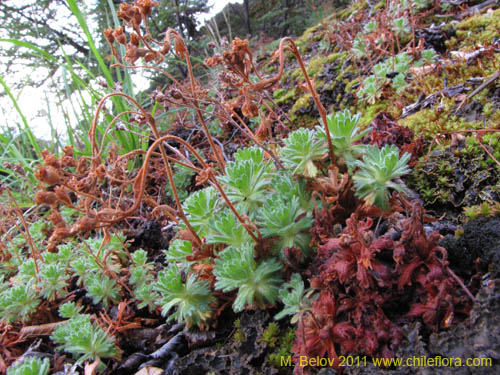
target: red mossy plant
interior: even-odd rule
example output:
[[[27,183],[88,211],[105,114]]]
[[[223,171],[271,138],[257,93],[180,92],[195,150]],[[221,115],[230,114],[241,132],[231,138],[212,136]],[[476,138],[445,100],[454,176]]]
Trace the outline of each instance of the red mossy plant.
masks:
[[[420,318],[433,331],[449,327],[452,322],[466,316],[471,307],[470,293],[448,267],[446,250],[439,245],[440,234],[436,232],[427,235],[424,226],[424,208],[417,202],[409,202],[402,199],[399,205],[393,203],[393,212],[385,215],[386,233],[377,236],[379,223],[373,219],[373,214],[360,207],[346,221],[346,225],[338,235],[324,240],[310,269],[313,274],[310,286],[319,290],[319,298],[312,304],[312,308],[302,315],[299,324],[294,349],[296,360],[305,355],[311,357],[317,356],[334,358],[337,365],[339,355],[362,355],[391,358],[403,338],[402,325],[412,319]],[[304,369],[297,361],[296,373],[302,373]]]
[[[373,224],[373,220],[369,217],[364,220],[359,220],[355,212],[346,222],[347,225],[343,232],[340,236],[331,239],[319,249],[318,256],[326,259],[320,269],[324,282],[337,281],[342,284],[350,284],[355,282],[365,289],[372,288],[377,284],[382,287],[387,285],[391,273],[387,267],[375,258],[382,249],[389,248],[394,243],[388,238],[382,237],[375,239],[373,234],[370,230]]]
[[[413,288],[417,298],[410,308],[407,316],[414,317],[421,317],[426,324],[436,330],[449,327],[456,313],[468,314],[470,307],[470,299],[458,292],[461,282],[448,267],[447,254],[446,250],[438,244],[441,237],[438,232],[434,232],[427,236],[422,224],[424,213],[423,207],[415,201],[411,206],[411,216],[403,222],[403,232],[394,253],[394,258],[396,262],[396,273],[399,277],[397,282],[398,290],[402,290],[406,287],[417,284],[421,287]]]
[[[322,204],[320,209],[316,203],[314,216],[315,221],[310,231],[313,236],[313,243],[322,245],[339,234],[335,229],[339,224],[344,224],[353,212],[357,212],[358,218],[388,216],[393,212],[401,209],[397,203],[397,199],[395,195],[391,198],[391,209],[384,213],[378,207],[363,204],[355,195],[353,183],[351,176],[347,173],[340,175],[339,170],[336,166],[331,166],[328,171],[328,177],[319,177],[309,182],[309,188],[314,191],[313,196],[319,198]]]
[[[310,357],[315,356],[333,358],[336,365],[338,362],[338,347],[347,352],[352,352],[356,345],[356,329],[347,321],[339,321],[338,316],[339,306],[331,291],[324,289],[320,294],[318,299],[312,303],[312,309],[304,312],[300,320],[297,332],[297,338],[293,350],[296,355],[295,359],[301,356],[305,356]]]

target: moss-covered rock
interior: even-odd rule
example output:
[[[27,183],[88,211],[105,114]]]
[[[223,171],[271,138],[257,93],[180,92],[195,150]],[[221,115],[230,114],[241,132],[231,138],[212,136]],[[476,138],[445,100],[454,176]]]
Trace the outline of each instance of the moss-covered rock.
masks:
[[[416,166],[412,175],[408,177],[409,185],[419,193],[424,201],[426,208],[433,210],[439,215],[444,213],[453,215],[453,220],[463,219],[463,207],[475,205],[485,202],[494,204],[500,200],[500,166],[493,162],[486,152],[478,146],[477,141],[470,136],[466,141],[458,147],[444,147],[433,151],[429,158],[425,158]]]
[[[322,28],[322,24],[318,24],[309,28],[304,32],[300,38],[295,41],[295,42],[297,46],[301,52],[302,53],[306,52],[311,46],[311,42],[313,41],[317,41],[321,40],[322,36],[320,32]]]
[[[277,105],[283,106],[284,105],[288,105],[292,104],[294,99],[297,95],[296,89],[289,89],[289,90],[282,88],[275,90],[273,94],[273,97]]]
[[[317,121],[317,111],[314,106],[314,102],[311,94],[307,93],[298,99],[295,103],[290,111],[289,116],[290,120],[296,128],[303,127],[311,127],[315,125]]]
[[[358,102],[351,112],[355,113],[357,112],[361,113],[361,118],[358,125],[362,128],[367,127],[377,115],[379,113],[383,111],[390,113],[392,117],[397,118],[399,114],[393,112],[394,108],[391,108],[385,100],[381,102],[377,102],[371,105],[365,105],[364,103]]]
[[[489,45],[493,42],[493,38],[499,36],[500,24],[500,8],[491,12],[488,12],[467,18],[459,23],[456,27],[456,37],[451,39],[447,44],[448,48],[465,47],[476,47],[479,45]]]

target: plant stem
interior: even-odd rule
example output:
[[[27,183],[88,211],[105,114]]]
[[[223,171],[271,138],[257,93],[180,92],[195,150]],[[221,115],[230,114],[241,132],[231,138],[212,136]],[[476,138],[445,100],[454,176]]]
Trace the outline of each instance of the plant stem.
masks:
[[[286,37],[281,40],[279,49],[280,53],[280,63],[283,58],[284,43],[288,42],[291,46],[292,53],[294,54],[298,61],[306,82],[306,83],[315,103],[322,120],[324,126],[328,144],[330,157],[333,163],[335,163],[335,158],[333,146],[328,126],[326,115],[326,110],[320,100],[316,90],[309,77],[306,69],[300,54],[296,45],[290,37]]]

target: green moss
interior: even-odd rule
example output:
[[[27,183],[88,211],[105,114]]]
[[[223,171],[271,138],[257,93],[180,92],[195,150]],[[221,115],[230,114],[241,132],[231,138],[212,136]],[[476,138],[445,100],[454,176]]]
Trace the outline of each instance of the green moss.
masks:
[[[479,101],[483,106],[482,112],[486,119],[486,124],[483,123],[481,118],[474,122],[469,122],[463,117],[453,114],[458,105],[456,98],[440,97],[438,102],[433,107],[424,109],[400,121],[400,125],[404,125],[415,131],[417,135],[421,135],[428,139],[433,139],[436,134],[468,129],[478,129],[484,127],[495,127],[500,120],[500,113],[493,110],[493,106],[489,101],[489,92],[487,89],[477,93],[471,101]],[[415,103],[420,95],[427,95],[434,94],[443,88],[443,79],[447,79],[449,87],[463,84],[470,77],[482,77],[487,78],[496,71],[497,67],[500,63],[500,53],[487,58],[483,58],[480,64],[469,64],[462,62],[447,65],[440,73],[436,72],[415,77],[404,97],[404,105]]]
[[[269,347],[274,348],[278,340],[278,337],[280,330],[278,326],[275,322],[271,322],[267,326],[259,340],[261,342],[262,342],[266,343]]]
[[[361,112],[362,116],[359,123],[361,128],[363,128],[369,125],[379,112],[384,111],[390,111],[389,109],[390,107],[386,101],[381,101],[371,105],[366,106],[363,102],[358,102],[354,109],[351,111],[354,113]]]
[[[327,56],[318,56],[311,59],[307,67],[307,72],[310,77],[314,77],[316,76],[323,71],[323,69],[328,59]]]
[[[277,105],[286,105],[290,104],[297,95],[295,89],[288,90],[284,89],[278,89],[274,91],[273,96]]]
[[[313,104],[312,95],[309,93],[308,93],[304,95],[297,100],[291,110],[292,113],[302,108],[305,108]]]
[[[475,205],[467,207],[464,207],[463,211],[465,216],[469,219],[475,219],[480,216],[496,216],[500,215],[500,203],[495,203],[483,202],[479,205]]]
[[[453,33],[455,30],[455,24],[450,22],[446,24],[441,27],[441,30],[449,35],[453,34]]]
[[[346,83],[345,90],[346,94],[347,92],[351,92],[353,91],[352,86],[353,86],[361,81],[362,80],[358,77],[356,77],[356,78],[347,82]]]
[[[304,77],[301,69],[300,70],[300,66],[299,68],[297,68],[292,72],[289,75],[289,77],[295,81],[297,81]]]
[[[440,129],[435,129],[434,126],[438,118],[435,109],[424,109],[400,121],[400,124],[409,128],[414,131],[416,135],[421,135],[426,136],[426,133],[428,133],[427,137],[431,138],[435,137],[433,135],[437,133]]]
[[[489,132],[491,133],[486,133],[482,135],[482,144],[485,145],[489,146],[494,153],[499,152],[500,152],[500,133],[498,132]]]
[[[318,124],[318,119],[315,117],[307,114],[301,115],[296,114],[292,114],[291,116],[290,114],[290,119],[293,124],[296,128],[311,128]]]
[[[465,61],[458,61],[454,64],[445,66],[444,76],[448,79],[448,85],[451,86],[462,84],[469,78],[474,77],[483,77],[487,78],[496,72],[500,63],[500,52],[486,58],[482,58],[480,64],[469,64]],[[488,91],[485,90],[474,97],[476,98],[482,94],[486,93]]]
[[[492,113],[487,124],[491,123],[492,124],[499,124],[500,122],[500,109],[499,109]]]
[[[448,133],[461,130],[470,129],[478,129],[482,127],[482,122],[469,122],[464,118],[452,114],[452,111],[456,103],[454,102],[453,98],[443,98],[440,104],[441,108],[441,113],[437,113],[436,107],[423,109],[412,115],[400,120],[401,125],[406,126],[414,131],[416,135],[421,135],[425,138],[431,140],[439,133]]]
[[[286,90],[282,88],[278,88],[280,89],[276,89],[273,93],[273,96],[275,100],[280,98],[286,91]]]
[[[272,74],[276,72],[276,66],[274,64],[270,64],[265,68],[265,72],[268,74]]]
[[[349,57],[349,53],[345,52],[338,52],[336,53],[331,53],[327,58],[327,63],[337,62],[338,68],[340,69],[342,65]]]
[[[481,214],[488,214],[491,206],[496,204],[496,197],[500,192],[499,178],[500,174],[496,171],[494,166],[488,166],[488,156],[480,146],[474,136],[466,138],[464,143],[454,147],[444,144],[440,147],[434,147],[430,155],[422,158],[421,162],[416,165],[412,174],[407,179],[408,185],[420,193],[426,206],[441,210],[446,206],[445,212],[455,211],[460,219],[462,213],[471,218]],[[482,143],[487,144],[484,138]],[[438,216],[441,212],[436,212]],[[471,207],[475,205],[479,207]]]
[[[312,99],[312,96],[309,92],[301,97],[297,100],[292,108],[289,113],[289,117],[291,121],[295,126],[296,128],[305,127],[311,127],[317,123],[317,118],[309,114],[305,114],[299,113],[299,110],[310,106],[314,106],[314,103]]]
[[[457,25],[457,39],[461,42],[461,46],[474,46],[478,44],[486,45],[491,44],[493,38],[497,35],[500,28],[500,8],[494,11],[470,17],[464,20]]]
[[[275,352],[270,354],[268,359],[270,364],[275,367],[281,367],[282,363],[281,361],[283,357],[287,358],[292,355],[292,350],[293,342],[295,338],[295,332],[296,332],[294,328],[289,328],[279,337]]]
[[[348,58],[348,54],[344,52],[341,53],[332,53],[328,55],[324,56],[317,56],[310,59],[308,63],[306,63],[306,70],[309,77],[316,80],[315,81],[317,89],[322,88],[324,83],[320,80],[316,79],[324,70],[326,64],[336,63],[337,69],[339,71],[344,61]],[[293,80],[297,82],[304,82],[304,78],[302,70],[298,67],[290,73],[284,73],[284,78],[288,77]]]
[[[325,85],[325,81],[323,80],[315,80],[316,88],[317,91],[319,92],[326,89],[326,90],[334,88],[332,87],[335,85],[331,83],[330,85],[326,86]]]
[[[351,6],[346,8],[342,10],[337,13],[339,18],[342,20],[344,20],[350,16],[357,11],[365,9],[368,7],[367,1],[363,0],[359,0],[356,2],[354,2]]]
[[[306,30],[299,39],[295,42],[300,51],[303,52],[303,51],[311,41],[316,41],[320,40],[322,36],[320,35],[316,35],[316,33],[322,26],[321,24],[317,24],[307,29]]]
[[[415,102],[421,94],[429,95],[434,93],[442,88],[443,84],[443,77],[440,75],[430,73],[432,74],[423,74],[415,77],[411,83],[411,87],[412,86],[416,88],[413,98]]]
[[[246,338],[246,337],[242,329],[241,328],[241,323],[239,318],[235,320],[234,323],[235,332],[233,336],[233,340],[235,343],[238,342],[243,342]]]

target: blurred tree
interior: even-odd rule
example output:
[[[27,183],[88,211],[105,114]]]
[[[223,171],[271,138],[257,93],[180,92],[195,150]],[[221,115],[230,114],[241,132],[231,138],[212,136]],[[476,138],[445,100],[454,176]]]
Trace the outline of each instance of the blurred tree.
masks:
[[[212,8],[208,4],[208,0],[155,0],[159,5],[153,9],[153,15],[150,19],[151,34],[156,37],[163,33],[169,27],[173,28],[179,31],[183,37],[194,39],[199,36],[197,17],[201,14],[206,13]],[[132,3],[132,0],[114,0],[117,10],[120,3]],[[101,23],[104,21],[105,13],[100,9],[101,14],[99,16]]]
[[[17,81],[17,85],[39,86],[54,75],[59,66],[58,62],[68,58],[78,71],[80,62],[92,73],[99,73],[98,65],[87,44],[86,38],[70,9],[66,0],[0,0],[0,38],[14,39],[33,43],[56,58],[55,61],[45,61],[26,48],[19,48],[7,43],[0,44],[1,60],[0,74],[4,76],[16,76],[16,72],[24,71],[33,72],[39,67],[48,68],[43,76],[29,73],[28,82]],[[243,38],[252,37],[256,38],[263,34],[275,39],[287,35],[299,35],[310,25],[319,21],[313,7],[332,1],[322,0],[244,0],[242,4],[228,4],[225,9],[226,17],[220,12],[215,18],[221,36],[238,36]],[[150,30],[155,38],[161,39],[168,26],[177,29],[185,39],[196,66],[201,69],[206,45],[210,39],[209,32],[199,25],[199,15],[209,12],[208,0],[154,0],[160,4],[154,10],[150,22]],[[110,52],[102,33],[103,29],[116,26],[110,7],[119,8],[120,4],[126,2],[130,3],[134,0],[77,0],[78,5],[85,16],[92,36],[103,56],[110,57]],[[186,76],[186,68],[184,63],[169,56],[165,64],[178,79]],[[164,78],[152,73],[150,77],[152,88],[166,84]],[[82,79],[88,74],[80,69]]]
[[[323,5],[334,6],[335,1],[323,0],[244,0],[242,4],[236,4],[230,3],[224,9],[226,17],[221,13],[217,14],[215,18],[220,34],[229,37],[229,35],[245,38],[249,35],[252,37],[258,37],[261,33],[273,38],[279,38],[288,35],[299,35],[308,27],[320,21],[319,18]]]
[[[203,35],[199,29],[198,16],[209,11],[208,0],[155,0],[159,5],[153,9],[153,12],[148,21],[149,28],[152,35],[156,40],[161,40],[165,32],[169,27],[177,30],[185,39],[192,57],[196,59],[197,56],[201,56],[203,52],[203,45],[199,41]],[[184,62],[180,61],[172,55],[167,55],[165,63],[171,73],[177,78],[185,78],[187,75],[187,69]],[[96,8],[96,18],[101,30],[103,30],[109,22],[108,8],[99,9],[99,4]],[[163,86],[167,83],[165,77],[161,74],[151,71],[148,78],[150,82],[150,90],[159,86]],[[118,11],[120,3],[131,3],[133,0],[113,0],[115,7]],[[103,44],[105,39],[101,36]]]
[[[249,4],[249,0],[244,0],[245,18],[245,22],[246,30],[248,35],[251,35],[252,33],[250,22],[250,17]]]
[[[81,62],[93,73],[98,73],[98,65],[88,46],[86,37],[65,0],[0,0],[0,38],[17,40],[31,43],[42,49],[54,57],[56,61],[48,61],[33,55],[32,51],[7,43],[0,44],[1,64],[0,72],[1,76],[14,75],[18,73],[31,72],[40,67],[47,68],[47,72],[42,75],[30,75],[28,82],[17,81],[17,85],[39,86],[54,75],[62,61],[67,57],[78,71],[77,61]],[[169,27],[175,28],[188,39],[195,40],[199,35],[197,16],[209,11],[208,0],[156,0],[161,5],[154,10],[154,15],[151,19],[151,32],[158,37]],[[114,25],[113,18],[109,7],[114,6],[117,10],[121,3],[133,1],[115,0],[87,0],[78,2],[78,7],[85,13],[91,35],[104,55],[109,55],[109,50],[102,33],[103,29]],[[182,76],[185,72],[183,66],[177,66]],[[81,70],[81,74],[84,79],[87,74]]]
[[[86,64],[91,69],[97,66],[88,47],[86,38],[72,14],[65,0],[38,0],[8,1],[0,1],[0,38],[14,39],[34,44],[56,58],[61,62],[64,56],[60,48],[61,45],[70,59],[78,59]],[[54,74],[58,67],[58,63],[35,58],[32,51],[25,48],[18,48],[11,44],[2,43],[1,48],[3,67],[2,75],[13,74],[29,67],[29,72],[39,67],[48,67],[48,74],[38,79],[34,79],[28,84],[39,86]]]

